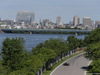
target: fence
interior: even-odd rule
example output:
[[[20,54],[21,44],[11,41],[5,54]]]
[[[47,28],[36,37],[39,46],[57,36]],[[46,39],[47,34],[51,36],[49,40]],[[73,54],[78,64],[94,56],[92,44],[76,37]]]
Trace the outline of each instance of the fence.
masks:
[[[100,73],[89,73],[87,74],[96,75],[100,75]]]
[[[68,51],[59,56],[56,57],[56,59],[49,63],[49,67],[51,67],[63,59],[72,55],[78,52],[82,51],[86,49],[86,47],[82,48],[78,48],[71,51]],[[37,71],[36,75],[42,75],[43,72],[47,70],[47,68],[46,64],[41,68],[40,68],[38,72]]]

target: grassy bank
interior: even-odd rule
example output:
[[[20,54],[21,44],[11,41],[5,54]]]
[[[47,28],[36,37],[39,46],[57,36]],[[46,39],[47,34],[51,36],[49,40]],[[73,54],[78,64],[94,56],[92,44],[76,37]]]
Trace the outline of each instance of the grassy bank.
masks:
[[[93,75],[89,73],[88,73],[85,75]]]

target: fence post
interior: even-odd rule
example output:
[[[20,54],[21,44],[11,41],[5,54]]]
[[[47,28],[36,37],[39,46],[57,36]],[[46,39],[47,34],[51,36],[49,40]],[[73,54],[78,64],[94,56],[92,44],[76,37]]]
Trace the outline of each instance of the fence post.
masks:
[[[40,68],[40,69],[39,72],[40,70],[40,75],[42,75],[42,68]]]
[[[35,74],[38,75],[39,75],[39,71]]]

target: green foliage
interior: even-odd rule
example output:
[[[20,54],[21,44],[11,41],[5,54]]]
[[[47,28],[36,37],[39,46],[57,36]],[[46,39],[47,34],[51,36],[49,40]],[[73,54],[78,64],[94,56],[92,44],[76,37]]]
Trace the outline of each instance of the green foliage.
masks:
[[[76,49],[77,47],[82,48],[80,47],[84,47],[84,41],[82,39],[78,39],[73,36],[69,36],[67,40],[67,41],[69,45],[70,50]]]
[[[24,69],[22,70],[17,70],[12,72],[6,75],[36,75],[36,74],[32,72],[28,72],[28,71]]]
[[[37,58],[35,57],[37,56],[32,56],[31,52],[29,52],[25,50],[24,49],[24,44],[25,42],[23,38],[15,38],[9,39],[11,38],[7,38],[3,41],[2,45],[3,43],[2,49],[1,56],[3,60],[2,59],[2,63],[0,63],[0,74],[5,75],[36,75],[37,70],[38,70],[37,68],[43,67],[38,64],[41,63],[41,60]]]
[[[31,33],[38,34],[75,34],[77,32],[70,32],[62,31],[64,32],[60,31],[60,29],[66,29],[77,30],[81,30],[77,28],[56,28],[59,29],[59,31],[51,31],[53,30],[49,31],[43,31],[45,30],[41,31],[34,31]],[[29,34],[31,32],[29,31],[22,31],[18,30],[20,31],[13,30],[8,32],[4,31],[6,33],[11,33],[24,34]],[[78,32],[78,35],[83,34],[89,34],[91,32]],[[42,27],[42,29],[43,29],[43,28]]]
[[[0,75],[6,75],[7,74],[7,70],[2,64],[2,60],[0,60]]]
[[[44,63],[43,64],[42,60],[35,55],[30,55],[29,59],[27,60],[25,66],[26,64],[26,67],[27,71],[36,73],[39,69],[40,68],[42,67]]]
[[[89,58],[93,60],[95,60],[100,59],[100,40],[99,42],[92,44],[88,45],[87,49],[87,53],[88,57]]]
[[[37,47],[32,49],[32,54],[36,55],[39,59],[41,59],[44,64],[46,64],[47,68],[49,69],[50,68],[50,64],[49,63],[53,61],[54,61],[55,58],[60,55],[69,50],[68,45],[68,43],[67,45],[65,40],[64,42],[64,40],[60,38],[56,39],[50,38],[52,39],[47,40],[43,43],[41,43],[38,45],[37,46]]]
[[[40,56],[41,59],[41,56],[42,56],[42,60],[43,58],[46,63],[49,59],[50,60],[55,59],[56,55],[57,54],[53,51],[55,50],[44,48],[40,48],[42,49],[37,50],[37,53],[39,53],[36,55]],[[41,54],[42,54],[42,55],[38,55],[38,54]]]
[[[62,39],[61,38],[55,39],[51,38],[50,40],[47,40],[43,43],[45,44],[40,44],[35,48],[42,48],[43,47],[54,50],[57,55],[57,56],[67,51],[68,51],[69,47],[68,49],[68,44],[66,44],[66,42]]]
[[[93,61],[92,67],[93,66],[91,70],[90,71],[90,72],[95,73],[100,73],[100,59]]]
[[[37,58],[42,60],[42,66],[41,67],[45,64],[50,62],[55,59],[56,55],[55,51],[51,49],[43,48],[38,49],[35,53],[35,54],[37,57]],[[40,68],[39,66],[38,70]],[[47,66],[49,66],[48,64]],[[40,63],[41,63],[41,62],[40,61]]]
[[[77,46],[80,48],[85,47],[85,43],[84,40],[80,39],[76,39],[78,40],[78,42]]]
[[[87,48],[86,53],[87,58],[94,60],[93,61],[93,65],[91,66],[93,66],[90,70],[90,72],[96,73],[100,73],[100,28],[99,28],[95,29],[95,30],[91,32],[89,36],[85,37],[85,40],[84,40],[86,44]]]
[[[86,53],[88,58],[93,59],[93,60],[100,59],[100,28],[98,28],[96,29],[90,33],[90,35],[85,38],[85,40],[87,47]]]
[[[95,30],[91,32],[89,36],[85,37],[85,41],[87,45],[99,42],[100,40],[100,28],[99,28],[95,29]]]
[[[77,44],[76,43],[77,40],[76,39],[74,36],[69,36],[67,40],[69,45],[70,50],[71,50],[75,49]]]
[[[83,42],[83,40],[79,40],[72,36],[68,38],[68,42],[70,43],[66,43],[66,41],[61,38],[61,37],[57,39],[50,38],[52,39],[49,40],[47,40],[43,43],[39,43],[41,44],[37,45],[37,47],[32,49],[32,51],[29,51],[31,52],[25,50],[24,46],[25,42],[23,38],[15,38],[9,39],[11,38],[6,38],[3,42],[2,51],[0,55],[1,55],[3,60],[2,59],[2,63],[0,63],[0,74],[7,75],[36,75],[36,73],[39,69],[43,67],[43,66],[47,68],[45,69],[49,69],[51,68],[50,63],[51,62],[53,62],[57,56],[61,56],[68,51],[69,51],[69,46],[71,50],[72,49],[78,48],[77,47],[77,46],[81,47],[80,43],[81,45]]]
[[[20,38],[16,39],[18,38],[11,38],[13,39],[7,38],[6,38],[3,43],[2,51],[2,55],[1,55],[3,59],[3,65],[10,68],[13,72],[13,70],[18,70],[23,67],[23,56],[24,58],[23,52],[23,48],[24,48],[22,43],[22,39]]]

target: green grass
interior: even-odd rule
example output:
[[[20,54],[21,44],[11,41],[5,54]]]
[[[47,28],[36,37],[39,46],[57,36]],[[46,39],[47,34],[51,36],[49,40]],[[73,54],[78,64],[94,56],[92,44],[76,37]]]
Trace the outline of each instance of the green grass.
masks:
[[[93,75],[88,73],[87,73],[86,75]]]
[[[77,53],[68,57],[65,58],[59,62],[57,64],[53,65],[51,70],[47,70],[42,74],[45,75],[50,75],[51,72],[58,66],[62,63],[70,58],[82,53],[84,52],[79,52],[81,53]]]

